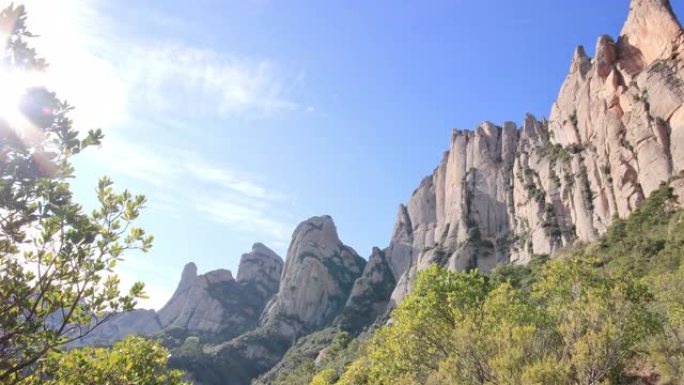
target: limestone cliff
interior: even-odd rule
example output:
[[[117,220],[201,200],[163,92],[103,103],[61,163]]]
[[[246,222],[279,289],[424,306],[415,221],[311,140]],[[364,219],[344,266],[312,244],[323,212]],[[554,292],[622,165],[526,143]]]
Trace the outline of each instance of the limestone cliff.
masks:
[[[285,270],[278,294],[264,313],[263,323],[267,325],[275,324],[284,335],[299,335],[303,331],[310,331],[326,325],[338,314],[346,302],[356,279],[361,275],[365,262],[355,251],[341,242],[338,237],[336,228],[330,216],[323,216],[309,219],[298,226],[294,233],[287,257]]]
[[[269,298],[278,291],[279,285],[284,263],[281,257],[264,245],[260,243],[254,244],[250,253],[243,254],[240,261],[237,278],[237,282],[248,286],[252,286],[265,298]]]
[[[191,263],[184,268],[182,278],[177,289],[171,299],[158,313],[163,328],[178,329],[194,333],[216,333],[222,328],[226,317],[218,296],[211,295],[210,291],[224,287],[235,286],[235,281],[230,271],[221,269],[197,276],[195,264]]]
[[[682,60],[684,34],[667,0],[632,0],[628,18],[617,41],[605,35],[597,40],[595,58],[589,58],[582,47],[577,47],[570,69],[548,119],[538,120],[529,114],[520,128],[509,122],[499,126],[486,122],[472,131],[454,131],[449,150],[431,176],[425,178],[405,206],[401,206],[388,252],[397,286],[392,296],[394,305],[408,292],[417,271],[433,262],[457,270],[476,268],[487,271],[500,263],[526,263],[533,254],[552,254],[576,242],[592,241],[605,231],[613,218],[627,216],[658,186],[684,170],[684,68]]]

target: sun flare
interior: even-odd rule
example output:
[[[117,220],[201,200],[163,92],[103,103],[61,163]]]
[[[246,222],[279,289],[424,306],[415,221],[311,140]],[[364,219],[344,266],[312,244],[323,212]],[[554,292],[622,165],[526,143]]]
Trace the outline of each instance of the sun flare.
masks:
[[[20,106],[22,101],[29,89],[38,85],[38,76],[20,70],[8,71],[0,69],[0,119],[5,121],[15,130],[20,133],[31,129],[32,124],[22,112]]]

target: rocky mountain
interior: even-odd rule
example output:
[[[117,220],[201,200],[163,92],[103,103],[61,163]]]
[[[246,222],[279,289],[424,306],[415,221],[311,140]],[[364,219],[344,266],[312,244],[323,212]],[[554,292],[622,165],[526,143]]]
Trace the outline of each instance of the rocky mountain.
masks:
[[[297,360],[300,352],[312,360],[339,330],[357,334],[380,320],[409,293],[418,271],[434,263],[458,272],[475,268],[486,272],[503,263],[525,264],[536,254],[555,255],[565,248],[597,240],[615,218],[627,218],[662,182],[671,182],[677,194],[684,194],[684,160],[684,33],[667,0],[631,0],[628,18],[618,38],[598,37],[594,58],[589,57],[582,46],[576,48],[569,71],[547,120],[527,115],[521,125],[509,121],[500,125],[486,122],[472,130],[454,130],[448,151],[430,176],[425,177],[405,205],[400,205],[388,248],[375,248],[366,263],[353,249],[342,243],[330,216],[315,217],[301,223],[294,231],[284,268],[281,258],[261,244],[255,244],[251,253],[243,255],[236,280],[227,269],[198,275],[194,264],[187,265],[174,296],[160,312],[138,311],[118,316],[100,332],[102,340],[111,341],[129,333],[162,336],[174,350],[169,364],[187,370],[198,384],[246,385],[260,374],[259,384],[275,383],[280,373],[294,367],[280,358]]]
[[[262,244],[255,243],[251,252],[242,255],[236,281],[228,270],[216,270],[197,277],[195,264],[188,264],[184,269],[180,283],[171,299],[158,313],[162,329],[166,334],[184,336],[193,335],[204,336],[208,339],[223,339],[235,337],[255,327],[260,315],[267,303],[277,291],[284,262],[279,256]]]
[[[205,344],[200,350],[181,350],[174,352],[169,365],[190,371],[196,382],[210,384],[228,383],[235,384],[249,384],[252,379],[274,366],[296,339],[327,325],[342,311],[353,285],[364,269],[365,261],[352,249],[341,242],[332,219],[328,215],[312,218],[300,224],[295,230],[288,250],[286,263],[278,293],[266,307],[257,328],[237,338]]]
[[[576,50],[569,71],[547,120],[527,115],[521,127],[509,121],[501,126],[486,122],[472,131],[454,130],[450,148],[433,174],[424,179],[407,204],[400,207],[388,254],[397,284],[391,299],[396,304],[406,295],[418,270],[434,262],[458,271],[476,267],[487,272],[500,263],[527,263],[533,254],[555,254],[558,250],[578,242],[594,242],[614,218],[625,218],[658,186],[684,170],[684,94],[682,50],[683,32],[668,2],[663,0],[632,0],[627,20],[618,39],[603,35],[597,39],[595,58],[589,58],[581,45]]]
[[[385,314],[392,292],[396,285],[393,273],[385,251],[374,248],[361,276],[355,282],[348,299],[342,311],[333,324],[343,330],[358,332]]]
[[[179,345],[189,336],[199,337],[203,340],[223,340],[235,337],[255,327],[266,304],[277,292],[283,267],[283,259],[263,244],[255,243],[250,253],[243,254],[240,262],[237,279],[233,278],[231,271],[221,269],[198,275],[196,264],[188,263],[183,270],[180,281],[173,295],[164,307],[157,312],[150,310],[136,310],[128,313],[118,314],[91,333],[78,343],[94,345],[109,345],[131,334],[146,336],[161,336],[171,346]]]

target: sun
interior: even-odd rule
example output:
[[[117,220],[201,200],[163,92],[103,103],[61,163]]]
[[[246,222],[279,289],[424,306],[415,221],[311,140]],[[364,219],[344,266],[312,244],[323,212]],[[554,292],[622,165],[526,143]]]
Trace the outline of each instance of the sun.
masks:
[[[8,123],[13,129],[19,133],[26,132],[31,129],[32,125],[26,117],[21,111],[20,104],[30,88],[37,86],[37,76],[21,70],[6,70],[0,69],[0,118]]]

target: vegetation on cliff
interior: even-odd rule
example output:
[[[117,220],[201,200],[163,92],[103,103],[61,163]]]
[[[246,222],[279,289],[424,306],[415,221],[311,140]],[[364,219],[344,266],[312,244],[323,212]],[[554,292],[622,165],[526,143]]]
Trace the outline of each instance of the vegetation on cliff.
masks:
[[[540,255],[528,266],[503,265],[487,276],[475,270],[457,274],[434,266],[420,272],[413,291],[393,313],[393,320],[374,334],[357,359],[340,370],[329,365],[317,368],[317,374],[308,374],[312,384],[358,385],[363,384],[625,384],[647,382],[684,384],[684,345],[680,342],[684,331],[684,268],[680,265],[684,250],[684,212],[673,205],[675,198],[670,187],[663,185],[628,219],[617,220],[600,242],[575,250],[570,250],[553,261]]]

